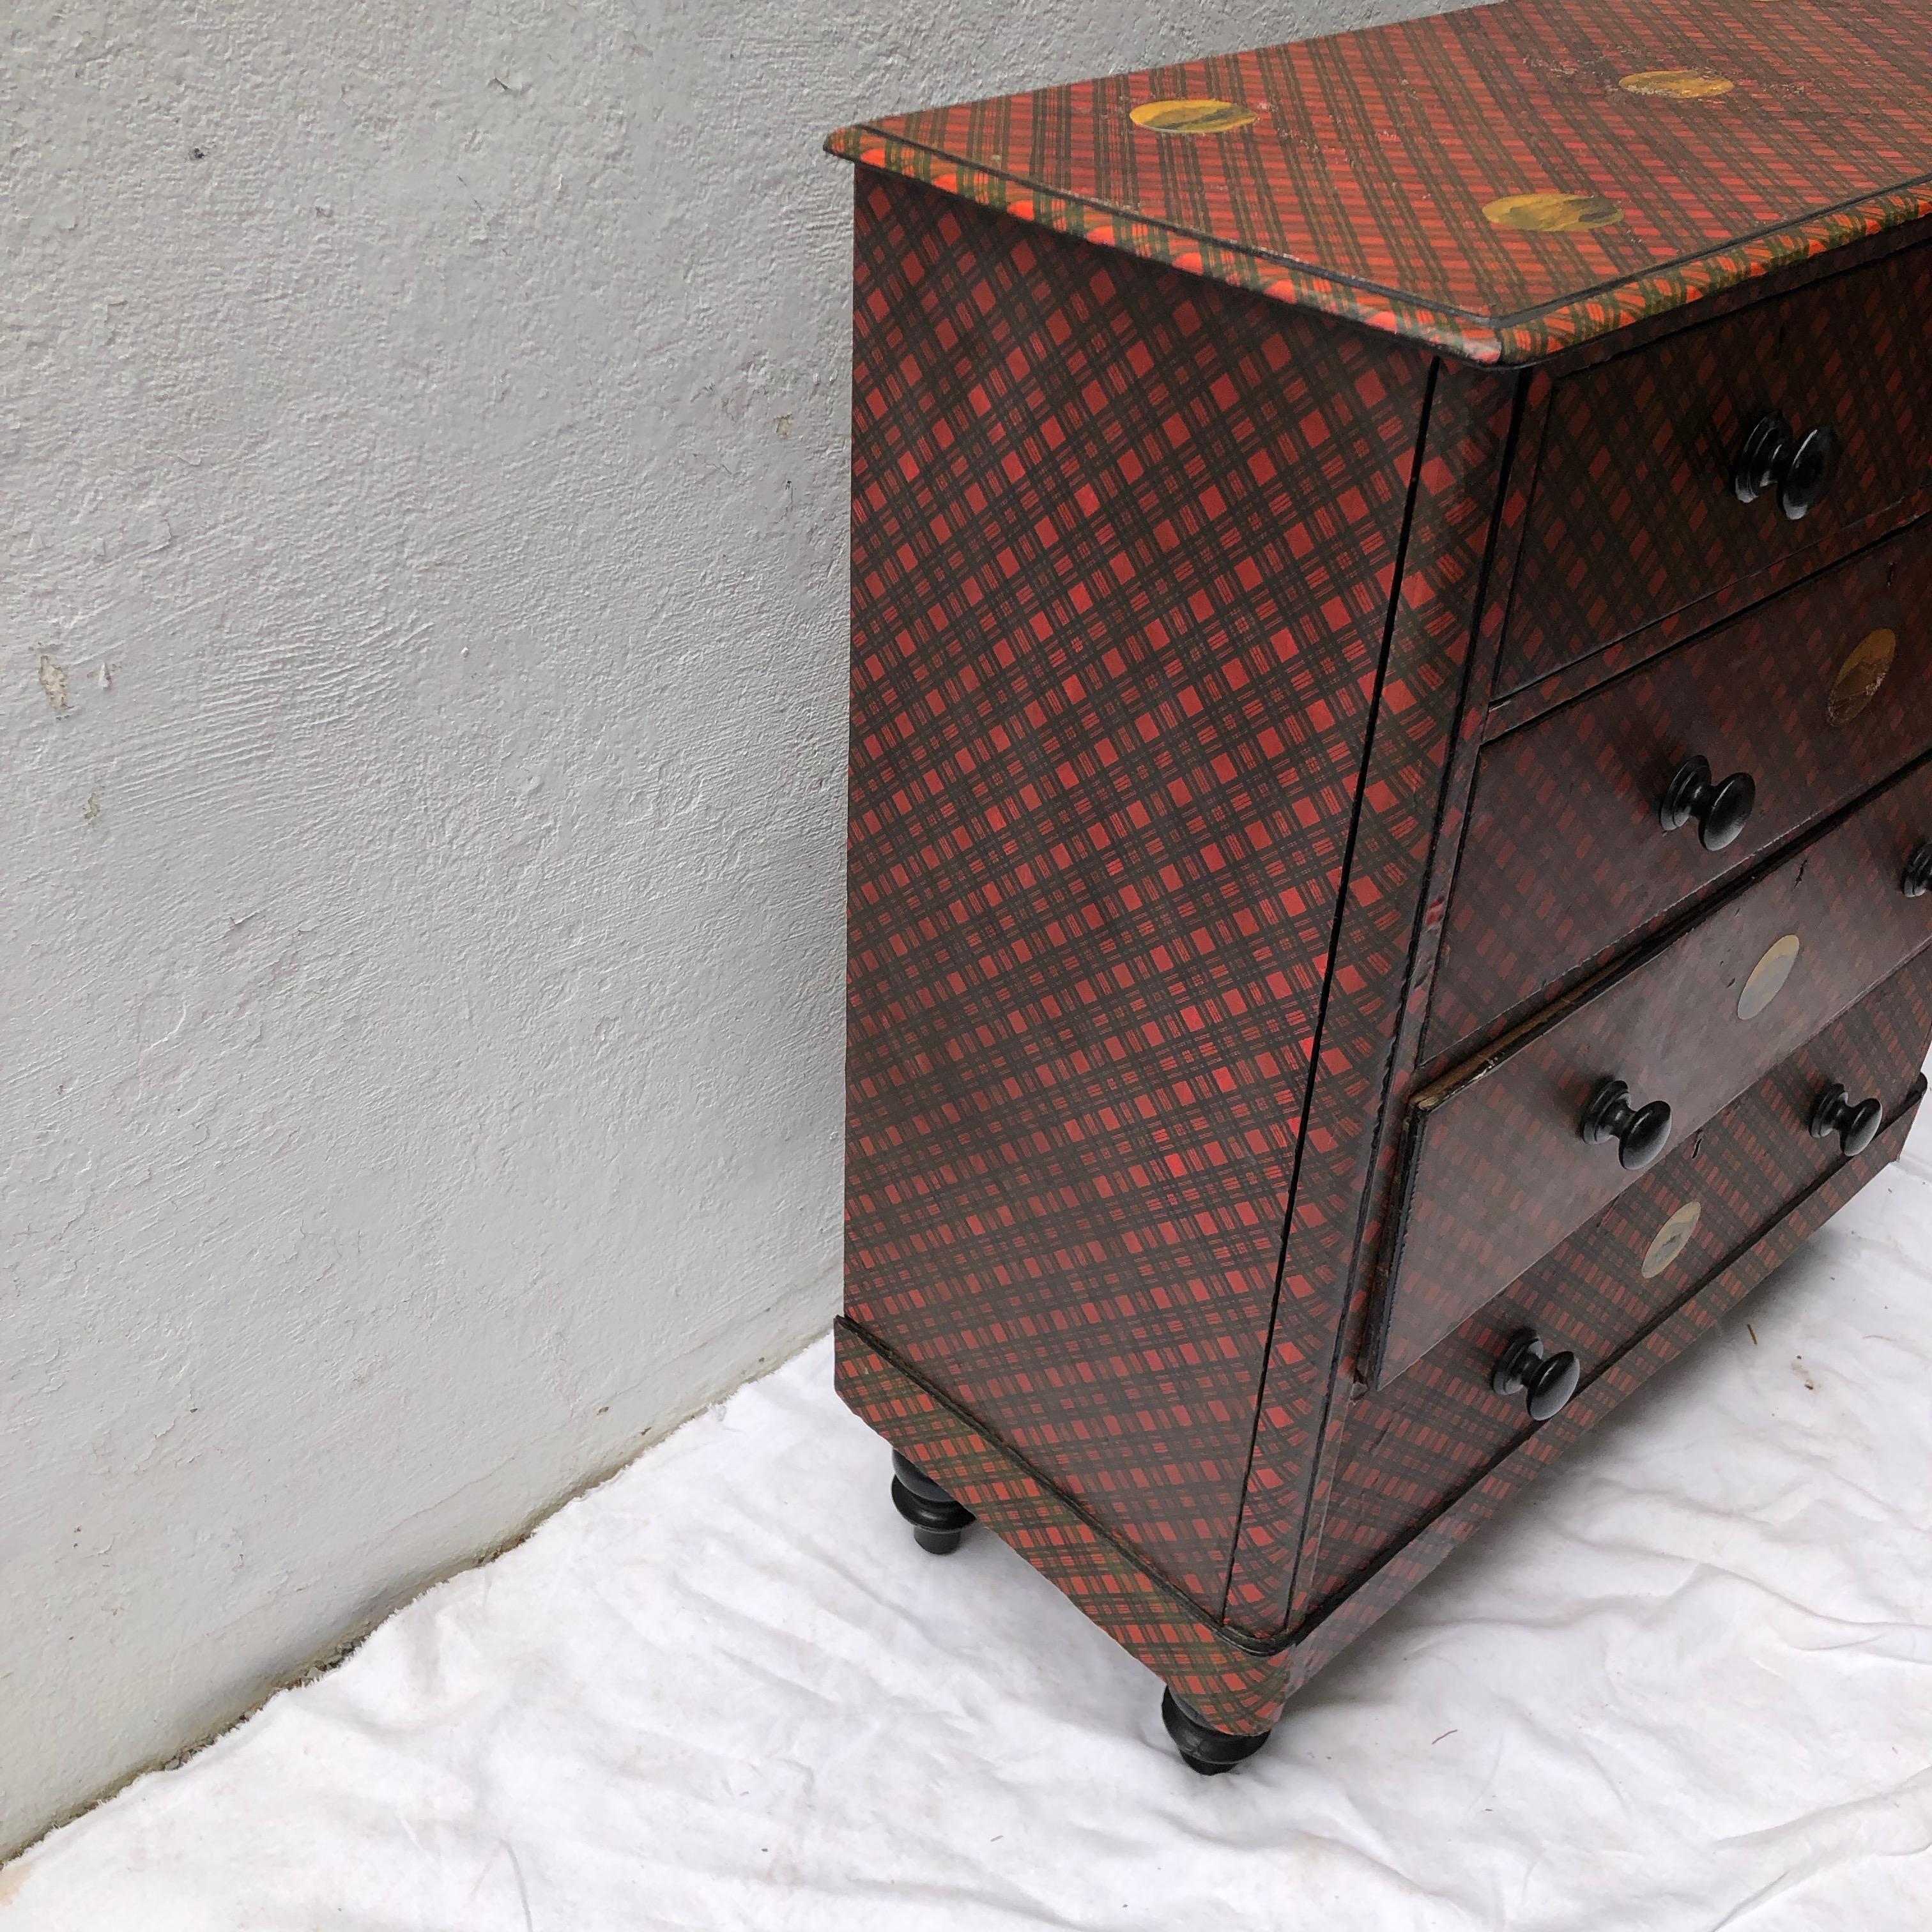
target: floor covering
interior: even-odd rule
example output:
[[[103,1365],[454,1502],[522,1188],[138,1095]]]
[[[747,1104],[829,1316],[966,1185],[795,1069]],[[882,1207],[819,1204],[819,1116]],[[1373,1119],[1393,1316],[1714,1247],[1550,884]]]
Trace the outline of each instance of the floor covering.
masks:
[[[922,1556],[887,1504],[886,1451],[832,1396],[825,1343],[686,1426],[500,1559],[447,1582],[397,1615],[328,1676],[286,1694],[184,1766],[144,1778],[0,1873],[0,1932],[635,1932],[642,1928],[1007,1932],[1038,1928],[1527,1932],[1882,1932],[1932,1921],[1932,1139],[1922,1126],[1906,1154],[1756,1295],[1306,1690],[1262,1756],[1232,1776],[1202,1780],[1179,1764],[1160,1727],[1156,1682],[984,1532],[950,1558]]]

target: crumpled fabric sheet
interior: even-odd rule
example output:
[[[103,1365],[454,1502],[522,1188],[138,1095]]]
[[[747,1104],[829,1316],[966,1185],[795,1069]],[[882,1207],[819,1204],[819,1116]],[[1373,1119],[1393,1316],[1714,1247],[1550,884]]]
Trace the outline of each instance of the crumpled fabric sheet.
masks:
[[[0,1874],[3,1932],[632,1932],[663,1928],[1019,1932],[1019,1928],[1471,1928],[1872,1932],[1932,1922],[1932,1140],[1915,1145],[1760,1292],[1307,1690],[1261,1756],[1232,1776],[1202,1780],[1180,1766],[1159,1725],[1157,1682],[988,1534],[946,1560],[922,1556],[887,1504],[886,1451],[833,1398],[825,1344],[694,1422],[502,1558],[446,1583],[398,1615],[327,1678],[286,1694],[184,1767],[147,1778]]]

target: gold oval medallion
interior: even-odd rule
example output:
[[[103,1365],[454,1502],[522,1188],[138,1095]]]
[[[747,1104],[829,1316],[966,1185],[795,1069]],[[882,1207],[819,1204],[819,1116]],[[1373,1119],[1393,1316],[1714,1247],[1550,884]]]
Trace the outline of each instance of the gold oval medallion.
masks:
[[[1154,100],[1132,109],[1130,117],[1136,125],[1164,134],[1196,136],[1225,133],[1252,124],[1257,116],[1252,111],[1236,103],[1208,97]]]
[[[1760,958],[1747,979],[1738,1000],[1737,1017],[1748,1021],[1764,1011],[1780,992],[1789,978],[1801,950],[1801,939],[1796,934],[1787,934],[1776,940]]]
[[[1883,628],[1869,633],[1850,653],[1836,674],[1828,706],[1828,720],[1834,728],[1850,723],[1866,709],[1890,673],[1898,642],[1893,631]]]
[[[1520,231],[1546,232],[1595,230],[1620,223],[1622,212],[1613,202],[1602,196],[1546,191],[1502,197],[1484,204],[1482,212],[1492,225]]]
[[[1685,68],[1639,71],[1623,76],[1618,84],[1622,90],[1641,95],[1690,100],[1715,98],[1732,91],[1736,83],[1729,80]]]
[[[1680,1257],[1697,1228],[1701,1214],[1701,1201],[1694,1200],[1683,1204],[1664,1221],[1647,1250],[1640,1269],[1643,1279],[1650,1280],[1665,1271]]]

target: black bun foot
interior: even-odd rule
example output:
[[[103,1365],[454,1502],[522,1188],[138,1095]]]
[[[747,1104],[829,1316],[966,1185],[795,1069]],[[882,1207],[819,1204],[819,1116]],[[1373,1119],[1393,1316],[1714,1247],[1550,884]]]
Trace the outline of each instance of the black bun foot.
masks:
[[[976,1520],[971,1513],[902,1455],[895,1450],[891,1494],[896,1511],[913,1527],[916,1540],[922,1549],[934,1555],[949,1554],[958,1549],[964,1530]]]
[[[1169,1689],[1163,1690],[1162,1720],[1184,1762],[1202,1776],[1226,1772],[1258,1752],[1272,1733],[1265,1731],[1255,1735],[1230,1734],[1211,1728],[1183,1705]]]

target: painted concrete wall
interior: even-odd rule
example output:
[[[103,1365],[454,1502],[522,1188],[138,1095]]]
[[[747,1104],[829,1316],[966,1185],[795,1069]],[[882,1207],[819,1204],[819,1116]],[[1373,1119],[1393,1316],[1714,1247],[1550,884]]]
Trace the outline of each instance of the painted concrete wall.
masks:
[[[242,1711],[278,1680],[821,1328],[835,1305],[837,1257],[848,173],[816,149],[825,128],[863,114],[1352,23],[1370,8],[1244,0],[833,0],[224,6],[14,0],[1,33],[0,752],[8,820],[0,850],[0,1850]]]

